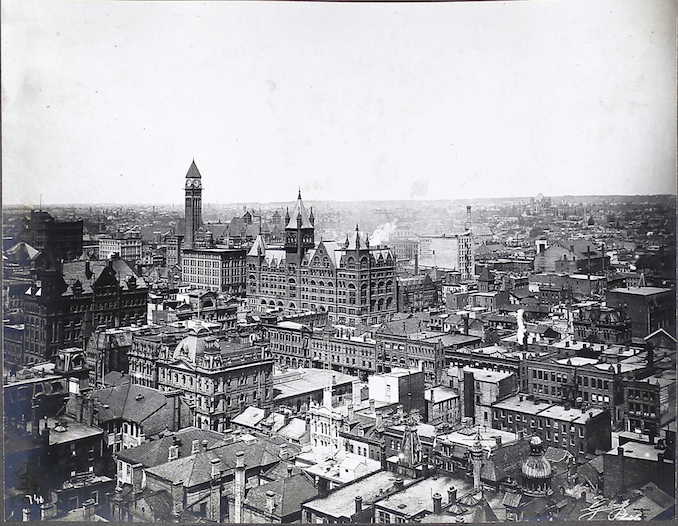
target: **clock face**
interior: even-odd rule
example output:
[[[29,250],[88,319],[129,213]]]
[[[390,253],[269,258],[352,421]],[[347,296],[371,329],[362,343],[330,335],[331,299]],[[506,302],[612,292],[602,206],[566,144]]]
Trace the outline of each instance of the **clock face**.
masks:
[[[190,179],[186,181],[186,187],[187,189],[192,188],[200,188],[200,180],[196,179]]]

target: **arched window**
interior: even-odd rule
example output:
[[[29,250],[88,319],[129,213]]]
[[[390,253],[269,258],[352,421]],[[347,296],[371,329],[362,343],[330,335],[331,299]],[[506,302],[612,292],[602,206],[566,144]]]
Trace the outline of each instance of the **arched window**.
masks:
[[[355,261],[353,257],[349,257],[347,261],[347,268],[350,269],[355,269]]]
[[[368,258],[364,256],[360,259],[360,267],[363,268],[367,268],[368,264]]]

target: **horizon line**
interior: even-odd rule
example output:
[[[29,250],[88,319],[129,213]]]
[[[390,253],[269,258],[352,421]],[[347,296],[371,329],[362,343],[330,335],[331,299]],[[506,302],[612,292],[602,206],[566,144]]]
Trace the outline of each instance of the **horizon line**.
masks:
[[[387,199],[362,199],[356,200],[344,199],[304,199],[304,201],[311,202],[334,203],[373,203],[377,202],[386,203],[415,202],[458,202],[504,200],[528,200],[536,197],[536,195],[526,196],[482,197],[450,198],[429,199],[419,198]],[[34,209],[39,209],[48,207],[69,206],[173,206],[183,207],[183,202],[91,202],[57,202],[47,203],[43,201],[39,203],[2,203],[2,209],[11,207],[18,208],[22,207]],[[678,199],[678,193],[652,193],[648,194],[569,194],[553,195],[541,194],[546,198],[556,199],[571,198],[609,198],[632,197],[673,197]],[[276,201],[244,201],[218,202],[203,201],[203,206],[221,206],[250,204],[271,205],[286,203],[294,203],[295,199]]]

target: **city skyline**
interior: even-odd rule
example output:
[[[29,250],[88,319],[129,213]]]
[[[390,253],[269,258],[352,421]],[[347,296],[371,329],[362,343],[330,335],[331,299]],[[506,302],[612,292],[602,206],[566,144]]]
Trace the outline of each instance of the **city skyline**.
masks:
[[[675,194],[675,106],[668,85],[674,81],[673,3],[626,2],[523,4],[331,5],[151,4],[3,3],[3,143],[4,203],[14,204],[54,203],[139,203],[152,194],[156,203],[179,203],[183,175],[194,156],[205,178],[205,203],[274,202],[300,185],[312,201],[504,198],[546,194]]]

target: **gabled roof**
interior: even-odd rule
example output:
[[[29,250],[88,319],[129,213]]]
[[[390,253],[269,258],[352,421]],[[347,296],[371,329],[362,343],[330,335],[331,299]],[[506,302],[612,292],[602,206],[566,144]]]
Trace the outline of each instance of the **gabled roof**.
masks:
[[[256,238],[250,250],[247,255],[250,256],[265,256],[266,252],[266,248],[265,243],[260,233]]]

